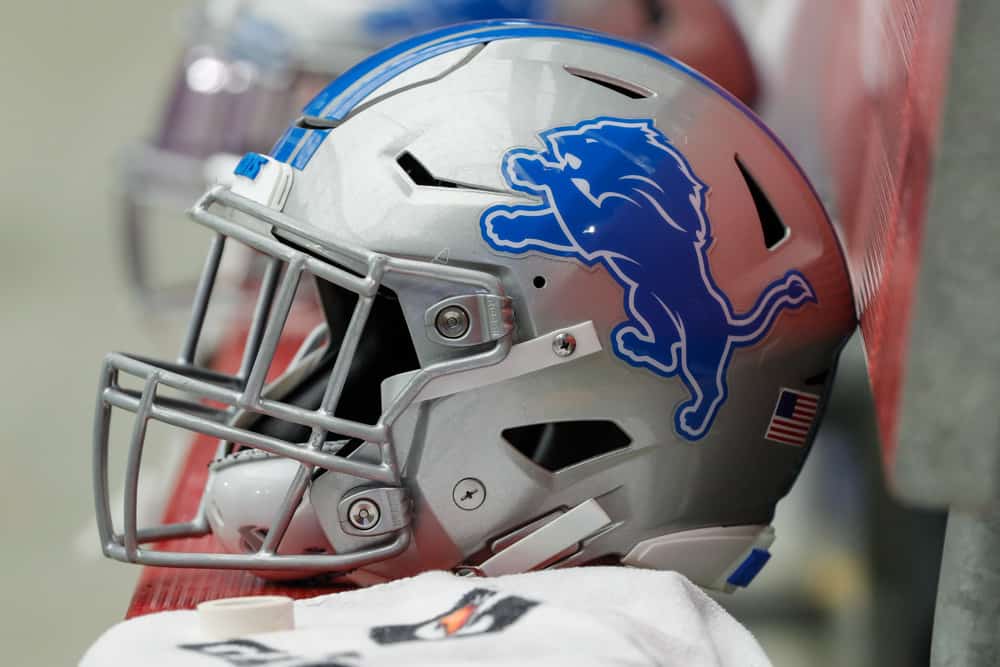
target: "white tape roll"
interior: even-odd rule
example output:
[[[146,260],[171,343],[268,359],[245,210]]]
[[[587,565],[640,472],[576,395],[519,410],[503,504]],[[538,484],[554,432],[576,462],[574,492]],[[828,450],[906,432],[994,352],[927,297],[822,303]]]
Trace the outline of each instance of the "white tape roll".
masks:
[[[270,632],[294,629],[294,610],[292,598],[283,596],[255,596],[223,599],[200,603],[197,607],[200,628],[203,635],[210,640],[218,640],[258,633]]]

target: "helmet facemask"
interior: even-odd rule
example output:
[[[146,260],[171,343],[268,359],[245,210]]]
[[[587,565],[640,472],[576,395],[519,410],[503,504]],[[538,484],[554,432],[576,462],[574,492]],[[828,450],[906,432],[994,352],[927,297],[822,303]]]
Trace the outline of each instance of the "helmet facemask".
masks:
[[[480,333],[468,354],[432,363],[410,374],[405,386],[379,410],[373,400],[383,377],[414,369],[416,361],[405,325],[385,283],[396,276],[448,285],[474,299],[506,304],[499,280],[486,273],[445,265],[395,258],[361,249],[325,244],[323,256],[310,252],[316,241],[302,234],[310,227],[220,186],[209,192],[192,210],[192,218],[216,232],[198,288],[187,334],[177,363],[159,362],[115,352],[105,359],[95,423],[95,484],[99,530],[106,555],[120,560],[155,565],[311,572],[345,571],[401,553],[411,541],[404,503],[393,513],[394,529],[373,545],[343,554],[281,554],[278,549],[312,479],[319,474],[345,474],[379,487],[367,493],[399,496],[401,477],[390,429],[430,378],[491,365],[503,360],[510,347],[511,314],[509,308],[494,308],[495,321],[481,323],[473,308],[467,334]],[[205,497],[192,521],[139,529],[137,522],[138,480],[148,421],[152,420],[219,440],[217,459],[229,456],[239,447],[248,447],[296,461],[299,465],[256,553],[175,553],[141,545],[166,539],[204,535],[210,532]],[[198,367],[194,362],[224,247],[232,240],[246,245],[269,258],[238,371],[229,376]],[[308,343],[297,361],[273,383],[266,382],[299,285],[305,275],[316,278],[328,326],[327,345],[310,351]],[[112,407],[135,413],[127,463],[124,524],[120,534],[112,526],[107,479],[109,426]],[[341,455],[331,444],[344,439],[368,443],[364,450],[378,452],[374,462]],[[125,388],[118,381],[122,373],[142,381],[141,393]],[[294,246],[274,238],[287,235],[295,239]]]

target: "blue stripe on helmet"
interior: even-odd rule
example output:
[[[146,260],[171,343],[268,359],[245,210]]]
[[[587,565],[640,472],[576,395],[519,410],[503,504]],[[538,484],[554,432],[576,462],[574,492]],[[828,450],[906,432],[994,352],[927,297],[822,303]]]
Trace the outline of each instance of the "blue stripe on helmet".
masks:
[[[312,156],[331,130],[327,129],[320,130],[310,130],[305,140],[301,142],[301,147],[291,160],[290,165],[294,168],[301,170],[307,165]]]
[[[276,160],[287,163],[292,156],[300,141],[307,131],[304,128],[294,125],[287,130],[272,149],[271,154]]]
[[[421,47],[440,42],[448,43],[449,39],[461,35],[502,26],[521,26],[527,23],[523,21],[494,20],[453,25],[428,32],[407,39],[374,54],[348,70],[319,92],[313,100],[304,108],[303,113],[307,115],[320,115],[331,102],[340,96],[349,88],[396,58],[411,51],[419,51]],[[419,64],[420,60],[409,65]],[[377,85],[368,92],[379,86]]]
[[[587,30],[550,23],[522,20],[488,20],[450,26],[425,33],[402,41],[375,54],[351,68],[321,91],[303,110],[304,115],[321,117],[333,120],[343,120],[362,101],[380,87],[411,68],[439,55],[477,44],[500,40],[522,38],[560,38],[610,46],[646,56],[690,76],[716,92],[749,118],[769,136],[805,177],[804,172],[785,145],[757,115],[732,94],[701,73],[647,46]],[[324,132],[317,140],[311,138],[295,153],[302,136],[288,131],[271,152],[275,158],[287,162],[294,152],[294,166],[300,170],[306,166],[328,132]]]

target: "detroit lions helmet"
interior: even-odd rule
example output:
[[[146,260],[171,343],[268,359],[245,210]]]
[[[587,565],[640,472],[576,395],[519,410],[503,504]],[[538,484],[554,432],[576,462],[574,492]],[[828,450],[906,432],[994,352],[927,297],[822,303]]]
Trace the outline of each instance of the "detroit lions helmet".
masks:
[[[230,180],[234,166],[246,151],[265,151],[305,103],[332,78],[386,45],[421,31],[446,24],[483,18],[543,18],[548,10],[547,0],[201,0],[188,14],[185,21],[187,43],[156,131],[150,139],[131,147],[124,155],[122,181],[122,234],[129,280],[141,304],[154,311],[188,304],[197,274],[195,265],[170,242],[171,252],[162,251],[166,235],[177,237],[174,212],[184,209],[210,185]],[[239,284],[247,270],[244,257],[230,260],[233,283]]]
[[[215,186],[195,205],[191,216],[214,235],[180,362],[159,362],[128,354],[110,354],[103,366],[95,431],[95,491],[103,549],[112,559],[156,565],[248,569],[278,578],[337,572],[361,584],[437,568],[491,575],[610,561],[640,567],[678,570],[701,585],[729,590],[747,584],[768,559],[775,505],[790,489],[809,450],[829,392],[839,351],[856,324],[842,250],[818,197],[790,155],[753,113],[701,74],[646,47],[578,29],[527,22],[487,21],[442,29],[399,43],[354,67],[319,93],[268,154],[249,153],[238,163],[231,186]],[[135,503],[146,425],[154,420],[219,442],[198,514],[191,522],[139,528]],[[195,366],[195,350],[224,244],[244,244],[270,258],[239,370],[231,375]],[[107,486],[109,422],[112,409],[135,413],[127,473],[125,519],[120,532],[112,525]],[[277,377],[268,379],[297,288],[315,283],[325,320]],[[218,553],[176,553],[149,543],[212,533],[223,547]]]

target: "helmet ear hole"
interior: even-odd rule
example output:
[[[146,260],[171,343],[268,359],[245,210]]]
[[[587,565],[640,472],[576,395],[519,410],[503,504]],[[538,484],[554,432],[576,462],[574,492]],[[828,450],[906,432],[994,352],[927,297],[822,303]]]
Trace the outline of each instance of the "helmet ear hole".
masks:
[[[534,287],[538,289],[544,288],[547,284],[547,279],[543,276],[539,275],[534,277],[533,282]]]

